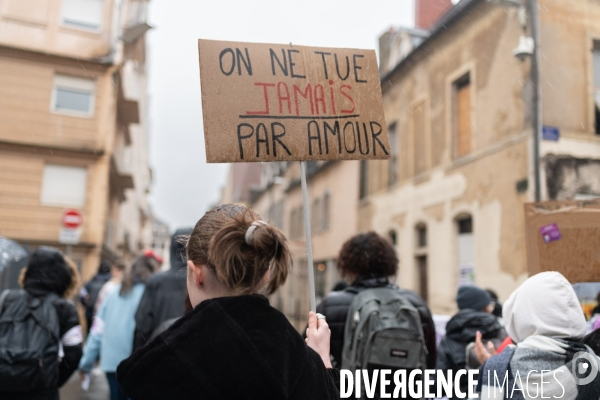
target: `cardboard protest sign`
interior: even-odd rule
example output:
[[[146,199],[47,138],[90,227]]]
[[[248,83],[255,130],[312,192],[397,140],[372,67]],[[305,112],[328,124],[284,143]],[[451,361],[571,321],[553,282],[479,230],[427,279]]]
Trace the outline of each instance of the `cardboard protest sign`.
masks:
[[[320,48],[291,45],[264,44],[199,40],[200,76],[207,162],[238,162],[318,160],[388,159],[390,150],[383,110],[380,82],[375,52],[371,50]]]
[[[525,204],[525,215],[528,271],[530,276],[543,271],[557,271],[563,274],[571,283],[582,282],[600,282],[600,200],[587,200],[585,201],[553,201]]]

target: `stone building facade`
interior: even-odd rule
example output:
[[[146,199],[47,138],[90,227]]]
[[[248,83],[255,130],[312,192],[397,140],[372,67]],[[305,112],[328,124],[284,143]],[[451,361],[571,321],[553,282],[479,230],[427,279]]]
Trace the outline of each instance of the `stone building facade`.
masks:
[[[451,314],[456,311],[455,296],[458,285],[472,283],[495,290],[503,301],[527,276],[524,216],[524,203],[534,201],[533,89],[530,58],[518,59],[512,53],[522,36],[531,36],[530,27],[523,31],[517,8],[502,0],[461,0],[429,28],[394,28],[380,37],[380,71],[384,110],[390,136],[391,160],[349,161],[307,163],[317,296],[323,296],[339,278],[335,272],[335,257],[343,242],[355,233],[373,230],[388,237],[397,249],[401,268],[396,280],[400,286],[420,292],[435,314]],[[546,133],[540,144],[541,200],[583,199],[600,196],[600,3],[595,0],[538,0],[540,24],[542,122]],[[299,163],[262,163],[264,177],[248,204],[281,228],[290,240],[295,256],[294,274],[272,301],[282,311],[302,330],[308,308],[308,286],[302,216]]]
[[[503,300],[527,277],[523,204],[534,200],[533,143],[531,60],[521,61],[511,55],[521,35],[531,35],[522,31],[517,8],[504,6],[503,1],[462,0],[431,28],[429,35],[392,69],[382,73],[382,87],[386,119],[394,148],[391,161],[371,161],[363,163],[362,185],[365,189],[359,205],[359,230],[375,230],[395,238],[401,260],[400,285],[419,291],[437,314],[455,311],[454,297],[459,284],[472,283],[496,290]],[[600,82],[600,3],[592,0],[539,0],[541,65],[541,99],[544,130],[559,132],[559,140],[542,140],[540,148],[542,199],[570,199],[600,196],[598,165],[600,158],[600,132],[598,128],[598,86]]]

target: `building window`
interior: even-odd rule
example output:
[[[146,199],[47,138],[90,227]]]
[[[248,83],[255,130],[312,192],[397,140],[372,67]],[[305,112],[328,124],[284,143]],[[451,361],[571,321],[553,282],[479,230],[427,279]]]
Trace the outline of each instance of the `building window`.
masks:
[[[283,225],[284,223],[283,219],[284,211],[284,200],[282,199],[272,204],[269,208],[267,213],[270,224],[271,223],[280,229],[283,229]]]
[[[281,199],[276,205],[275,216],[274,220],[275,224],[279,229],[283,229],[284,227],[284,210],[285,206],[284,199]]]
[[[367,197],[368,193],[368,165],[367,160],[361,160],[360,162],[359,181],[359,199],[363,199]]]
[[[600,41],[594,41],[593,56],[593,63],[594,85],[594,99],[595,121],[595,133],[600,136]]]
[[[321,209],[321,198],[317,198],[313,200],[311,215],[311,230],[312,234],[320,232]]]
[[[427,243],[428,242],[427,235],[427,228],[425,224],[421,223],[416,226],[415,231],[416,239],[415,260],[415,264],[417,275],[417,285],[421,296],[426,302],[428,299],[428,266]]]
[[[296,214],[297,210],[298,209],[294,208],[290,211],[290,218],[289,233],[290,239],[296,239],[297,235],[297,218]]]
[[[129,2],[129,5],[127,23],[127,27],[131,27],[146,22],[147,8],[147,4],[148,4],[147,0],[133,0]]]
[[[304,232],[303,207],[301,206],[296,208],[292,209],[290,217],[290,239],[295,240],[300,239],[304,236]]]
[[[474,284],[475,280],[474,261],[475,255],[474,246],[473,223],[471,216],[463,216],[456,220],[458,237],[458,251],[459,285],[470,284]]]
[[[43,175],[40,201],[42,205],[54,206],[83,207],[85,204],[85,200],[87,177],[87,169],[82,167],[75,167],[47,164],[44,169]]]
[[[329,230],[330,224],[330,194],[327,190],[323,196],[322,203],[322,210],[321,227],[322,231],[326,231]]]
[[[53,111],[70,113],[85,116],[92,116],[94,105],[95,81],[91,79],[77,78],[59,75],[55,75],[54,80],[52,102],[51,107]]]
[[[454,82],[454,102],[453,106],[454,114],[454,118],[455,158],[461,158],[471,153],[472,149],[472,137],[471,114],[472,103],[471,94],[471,85],[470,76],[468,73]]]
[[[425,104],[424,102],[417,105],[412,108],[413,133],[414,153],[414,175],[418,175],[426,172],[427,166],[427,160],[426,156],[427,152],[425,125]]]
[[[393,122],[388,129],[389,140],[390,148],[390,157],[388,167],[388,186],[393,186],[397,182],[398,174],[398,143],[397,124]]]
[[[417,248],[423,248],[427,247],[427,229],[425,225],[421,224],[416,227]]]
[[[458,229],[458,233],[461,234],[473,233],[472,219],[470,216],[457,220]]]
[[[63,0],[61,15],[61,20],[62,24],[68,26],[86,30],[97,31],[101,29],[103,17],[104,0]]]
[[[415,260],[418,272],[418,277],[419,281],[418,283],[420,294],[424,301],[427,302],[428,300],[428,269],[427,254],[417,255]]]
[[[397,235],[396,231],[392,229],[388,232],[388,236],[391,243],[395,246],[397,245]]]

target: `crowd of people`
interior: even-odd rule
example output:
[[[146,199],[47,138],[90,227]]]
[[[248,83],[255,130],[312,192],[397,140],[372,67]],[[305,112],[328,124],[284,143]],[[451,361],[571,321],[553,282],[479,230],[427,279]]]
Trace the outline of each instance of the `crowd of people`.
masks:
[[[58,389],[78,370],[84,381],[96,364],[106,375],[112,399],[334,399],[340,397],[340,369],[391,370],[439,369],[443,371],[480,370],[476,391],[482,399],[527,398],[547,382],[543,395],[568,400],[600,400],[600,375],[585,374],[580,366],[598,366],[600,347],[600,316],[591,333],[572,285],[558,272],[543,272],[529,278],[501,305],[495,293],[470,284],[459,287],[456,295],[457,313],[448,321],[443,339],[437,345],[435,325],[428,304],[416,293],[396,286],[399,262],[395,249],[387,239],[373,232],[359,234],[344,242],[337,259],[338,271],[349,285],[341,285],[322,300],[315,313],[310,311],[306,330],[300,335],[281,312],[269,305],[268,297],[284,284],[292,267],[292,256],[284,234],[242,205],[226,204],[209,210],[192,228],[176,231],[170,247],[170,270],[158,272],[162,259],[150,251],[142,254],[129,263],[101,263],[97,273],[78,294],[86,314],[82,325],[73,299],[79,283],[79,274],[73,262],[56,248],[40,247],[32,254],[21,276],[22,290],[4,291],[0,296],[0,399],[59,399]],[[522,391],[508,395],[506,387],[489,378],[489,371],[508,376],[509,387]],[[466,374],[457,384],[461,392],[468,392]]]

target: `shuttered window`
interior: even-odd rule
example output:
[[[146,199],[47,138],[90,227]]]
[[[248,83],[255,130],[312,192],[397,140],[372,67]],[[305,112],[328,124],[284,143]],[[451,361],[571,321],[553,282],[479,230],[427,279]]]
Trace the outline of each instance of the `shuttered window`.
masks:
[[[44,169],[42,183],[40,201],[42,205],[53,206],[63,206],[82,207],[85,205],[85,201],[87,178],[87,169],[82,167],[76,167],[47,164]]]
[[[325,231],[329,230],[330,226],[330,220],[331,216],[330,215],[331,212],[330,207],[330,194],[327,190],[323,196],[322,203],[322,209],[321,230]]]
[[[413,107],[412,113],[413,123],[414,153],[414,175],[418,175],[426,171],[427,166],[426,153],[426,147],[425,116],[425,102]]]
[[[63,0],[62,5],[61,16],[62,24],[64,25],[86,30],[99,31],[102,27],[104,0]]]
[[[471,84],[469,75],[467,75],[456,82],[454,86],[455,88],[455,103],[454,107],[455,113],[455,157],[460,158],[470,154],[472,150],[472,135],[471,112],[472,105],[471,92]]]

